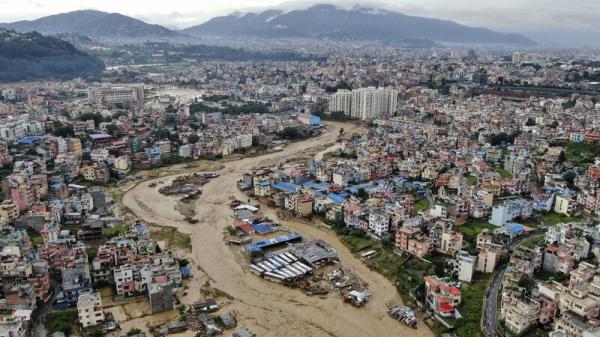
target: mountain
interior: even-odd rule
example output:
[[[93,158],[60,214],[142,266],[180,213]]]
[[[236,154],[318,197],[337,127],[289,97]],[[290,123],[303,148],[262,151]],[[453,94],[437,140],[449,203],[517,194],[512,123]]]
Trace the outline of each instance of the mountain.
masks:
[[[0,24],[0,27],[11,29],[21,32],[28,32],[35,31],[46,34],[74,33],[86,36],[92,39],[106,41],[142,41],[151,40],[160,41],[180,37],[179,33],[158,25],[149,24],[137,19],[116,13],[109,13],[92,10],[82,10],[43,17],[32,21],[21,21],[10,23]]]
[[[0,82],[7,82],[27,80],[34,80],[52,78],[69,79],[82,76],[93,76],[99,74],[104,70],[105,66],[101,60],[75,48],[72,44],[54,37],[42,35],[36,32],[28,33],[20,33],[0,28]]]
[[[242,36],[264,38],[327,38],[337,40],[358,40],[392,42],[401,42],[405,40],[430,40],[438,42],[531,45],[536,43],[526,37],[518,34],[503,34],[484,28],[469,27],[450,21],[406,15],[397,12],[368,8],[357,6],[349,10],[342,9],[332,5],[316,5],[306,9],[287,12],[271,10],[260,13],[237,14],[213,18],[205,23],[182,30],[186,34],[199,37],[212,35],[223,36]]]

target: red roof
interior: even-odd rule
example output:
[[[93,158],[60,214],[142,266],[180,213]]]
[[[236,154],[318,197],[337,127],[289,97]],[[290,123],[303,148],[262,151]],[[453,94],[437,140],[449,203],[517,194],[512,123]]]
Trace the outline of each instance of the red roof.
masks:
[[[444,304],[440,304],[439,309],[440,312],[445,313],[454,311],[455,309],[454,307],[446,303],[442,303]]]
[[[251,234],[255,232],[254,228],[252,226],[245,222],[241,222],[237,224],[236,223],[236,227],[241,230],[246,234]]]
[[[451,294],[456,296],[457,295],[461,295],[461,294],[460,290],[454,287],[452,287],[451,286],[450,291]]]

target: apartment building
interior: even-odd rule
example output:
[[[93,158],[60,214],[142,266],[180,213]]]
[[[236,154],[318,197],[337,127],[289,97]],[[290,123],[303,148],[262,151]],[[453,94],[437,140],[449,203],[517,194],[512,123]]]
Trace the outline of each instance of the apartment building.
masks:
[[[539,302],[528,298],[522,298],[512,297],[509,303],[503,303],[502,312],[505,319],[505,326],[507,330],[516,335],[519,335],[523,333],[531,327],[537,324],[541,306]]]
[[[93,326],[95,326],[103,322],[105,318],[100,294],[98,293],[88,293],[79,295],[77,303],[77,308],[79,320],[80,323],[83,328],[87,328]]]
[[[353,90],[339,90],[329,98],[329,112],[335,112],[339,111],[350,117],[365,120],[371,120],[385,116],[393,115],[397,109],[398,90],[386,88],[367,87]]]

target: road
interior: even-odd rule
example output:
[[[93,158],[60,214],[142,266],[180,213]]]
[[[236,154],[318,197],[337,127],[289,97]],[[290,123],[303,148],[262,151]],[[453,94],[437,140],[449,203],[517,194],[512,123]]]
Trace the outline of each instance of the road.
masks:
[[[394,284],[380,274],[370,270],[345,247],[333,232],[297,222],[278,219],[273,209],[264,209],[265,214],[307,238],[320,238],[329,243],[337,252],[341,263],[358,273],[370,285],[373,295],[364,308],[356,308],[344,303],[337,294],[331,293],[326,298],[310,297],[299,291],[265,281],[247,270],[245,256],[240,250],[224,244],[224,236],[227,226],[233,224],[232,212],[228,205],[232,199],[246,200],[247,196],[238,190],[236,184],[243,172],[255,167],[280,163],[291,158],[300,161],[308,161],[328,147],[333,149],[341,127],[350,132],[359,130],[356,125],[345,123],[328,123],[329,131],[317,137],[300,142],[288,144],[283,151],[231,161],[224,161],[218,177],[203,186],[204,190],[195,205],[198,223],[190,225],[174,208],[178,198],[161,195],[154,183],[167,182],[174,177],[163,177],[142,182],[130,189],[123,197],[122,202],[139,218],[146,222],[175,228],[191,237],[192,251],[182,256],[191,261],[195,276],[190,280],[188,294],[181,299],[186,304],[200,299],[198,290],[207,284],[228,294],[233,298],[226,305],[225,312],[235,311],[238,316],[239,325],[248,328],[260,336],[363,337],[397,336],[414,337],[433,337],[432,333],[422,321],[417,330],[409,328],[387,316],[386,304],[400,304],[401,300]],[[143,328],[143,320],[138,327]]]
[[[486,336],[491,337],[500,337],[504,336],[497,330],[496,324],[498,320],[498,297],[501,286],[507,267],[503,265],[496,273],[486,293],[484,318],[483,325],[483,330]],[[543,235],[538,232],[534,232],[521,238],[509,246],[509,253],[513,251],[513,249],[526,240]]]

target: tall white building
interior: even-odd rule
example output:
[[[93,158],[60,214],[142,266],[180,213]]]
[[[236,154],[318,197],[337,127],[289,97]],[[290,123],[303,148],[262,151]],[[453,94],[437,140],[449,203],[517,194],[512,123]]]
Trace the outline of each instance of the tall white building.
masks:
[[[103,322],[105,317],[104,315],[103,308],[100,295],[99,293],[88,293],[79,295],[77,305],[78,315],[80,324],[84,328],[97,325]]]
[[[343,112],[347,115],[349,115],[351,110],[351,102],[352,94],[350,90],[343,89],[339,89],[336,93],[331,96],[329,100],[329,112]]]
[[[350,117],[365,120],[370,120],[378,118],[382,116],[392,115],[397,109],[397,101],[398,91],[394,89],[382,88],[368,87],[352,90],[351,92],[347,90],[340,90],[330,97],[329,104],[329,112],[341,111]]]

